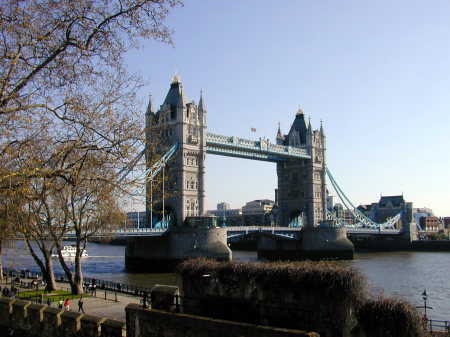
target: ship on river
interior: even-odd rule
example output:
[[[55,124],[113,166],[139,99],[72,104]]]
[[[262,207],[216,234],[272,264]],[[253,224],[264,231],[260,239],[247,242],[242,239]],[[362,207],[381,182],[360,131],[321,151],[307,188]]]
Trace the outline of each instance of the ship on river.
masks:
[[[76,254],[76,247],[75,245],[71,245],[69,246],[63,246],[62,250],[61,248],[61,253],[64,259],[65,258],[75,258]],[[84,257],[88,257],[88,254],[86,250],[84,249],[83,248],[81,255],[82,259]],[[56,253],[54,253],[53,255],[52,253],[52,258],[57,258],[60,256]]]

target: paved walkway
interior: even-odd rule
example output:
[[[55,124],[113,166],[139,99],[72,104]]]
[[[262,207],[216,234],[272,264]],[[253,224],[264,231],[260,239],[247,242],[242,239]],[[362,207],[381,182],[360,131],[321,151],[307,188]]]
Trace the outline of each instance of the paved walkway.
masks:
[[[111,291],[97,290],[95,296],[91,297],[83,297],[84,306],[84,310],[86,314],[109,318],[119,320],[126,321],[125,307],[130,303],[137,303],[139,304],[142,298],[120,293],[116,293]],[[78,311],[78,298],[70,300],[70,311]],[[57,282],[57,289],[69,290],[69,284],[65,283]],[[0,280],[0,285],[3,289],[6,284],[6,279]],[[19,293],[22,291],[29,291],[29,289],[15,286],[19,289]],[[11,287],[11,280],[9,277],[7,286]],[[53,302],[51,306],[55,307],[57,303]],[[56,295],[54,299],[58,298]]]

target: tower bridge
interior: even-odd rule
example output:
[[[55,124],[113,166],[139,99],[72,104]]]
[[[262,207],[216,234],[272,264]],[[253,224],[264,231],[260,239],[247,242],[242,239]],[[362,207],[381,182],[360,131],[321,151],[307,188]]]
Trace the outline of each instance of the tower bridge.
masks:
[[[217,228],[213,226],[196,226],[196,218],[206,214],[205,201],[206,189],[205,180],[207,154],[271,162],[276,163],[277,183],[276,197],[277,209],[277,228],[267,228],[268,234],[263,234],[263,229],[259,227],[264,244],[260,254],[277,258],[284,258],[277,253],[286,253],[285,257],[308,258],[320,257],[349,259],[353,257],[353,244],[347,239],[345,227],[332,226],[327,214],[327,192],[326,137],[322,122],[319,128],[314,130],[310,121],[301,109],[297,111],[288,133],[283,133],[279,126],[276,135],[276,143],[271,143],[265,137],[255,141],[232,136],[219,135],[207,132],[207,108],[201,92],[198,104],[187,99],[179,77],[175,76],[164,101],[155,112],[151,99],[146,110],[146,144],[147,182],[146,205],[147,223],[168,223],[169,230],[157,236],[146,236],[130,233],[134,238],[128,242],[126,253],[126,269],[139,270],[151,264],[152,270],[165,271],[185,258],[201,256],[227,260],[231,259],[231,252],[227,244],[227,238],[245,235],[256,230],[245,228]],[[153,178],[163,168],[162,190],[153,189]],[[304,228],[292,230],[288,225],[300,218]],[[371,220],[356,211],[361,223],[373,226]],[[368,229],[372,233],[382,234],[383,227]],[[329,176],[333,185],[344,196],[334,180]],[[151,144],[161,144],[155,149]],[[345,204],[354,206],[349,201]]]
[[[314,227],[326,218],[326,138],[322,124],[318,130],[313,130],[312,125],[300,108],[297,112],[294,121],[288,133],[283,135],[279,126],[275,144],[264,138],[256,141],[230,136],[219,135],[207,132],[206,118],[207,111],[202,93],[197,104],[187,99],[180,78],[175,75],[163,104],[155,112],[151,101],[146,112],[147,144],[151,144],[162,137],[166,147],[162,147],[162,152],[174,144],[179,144],[178,149],[171,160],[167,162],[167,171],[170,177],[172,197],[165,197],[158,191],[146,199],[147,214],[157,215],[161,218],[169,219],[171,228],[182,225],[188,216],[200,216],[206,213],[205,202],[206,188],[205,184],[206,162],[206,154],[228,156],[276,163],[276,170],[278,178],[277,199],[278,208],[277,221],[278,226],[287,226],[293,219],[302,218],[304,225]],[[148,167],[162,154],[147,151],[146,155]],[[147,223],[154,222],[150,218]]]

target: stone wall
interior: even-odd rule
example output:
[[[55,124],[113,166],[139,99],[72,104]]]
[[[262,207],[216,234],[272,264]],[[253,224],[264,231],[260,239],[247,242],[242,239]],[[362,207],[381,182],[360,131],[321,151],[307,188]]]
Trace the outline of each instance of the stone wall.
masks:
[[[318,333],[296,330],[270,327],[222,320],[185,314],[180,314],[148,309],[143,309],[138,305],[134,304],[130,304],[126,307],[127,323],[127,335],[135,337],[177,337],[181,336],[204,337],[233,337],[237,336],[256,337],[288,337],[300,336],[319,337]]]
[[[129,304],[126,308],[126,322],[98,317],[71,311],[65,311],[55,308],[31,303],[31,302],[8,298],[0,298],[0,336],[31,337],[146,337],[177,337],[181,336],[204,337],[230,337],[235,336],[258,337],[278,337],[299,336],[320,337],[316,333],[278,328],[221,320],[157,310],[143,309],[141,305]],[[167,293],[167,288],[174,288],[172,292],[177,293],[177,287],[166,287],[162,289]]]
[[[121,337],[125,336],[125,322],[114,320],[59,309],[31,303],[32,302],[8,298],[0,298],[0,331],[5,333],[0,335],[10,335],[22,337]]]

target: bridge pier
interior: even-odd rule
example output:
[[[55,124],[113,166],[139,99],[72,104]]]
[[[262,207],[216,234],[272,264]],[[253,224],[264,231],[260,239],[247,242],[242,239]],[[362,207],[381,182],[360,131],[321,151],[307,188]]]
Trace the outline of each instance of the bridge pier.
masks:
[[[324,225],[315,227],[307,227],[302,230],[300,240],[295,239],[283,238],[279,236],[270,234],[264,234],[261,238],[258,244],[258,257],[262,259],[271,260],[337,260],[349,260],[353,259],[354,251],[354,247],[351,241],[347,237],[347,233],[345,227],[336,227]]]
[[[173,272],[179,263],[189,258],[202,257],[223,261],[231,261],[232,253],[227,244],[227,234],[225,228],[183,228],[171,229],[160,236],[146,237],[138,237],[128,240],[125,255],[125,267],[127,271],[134,272]]]

